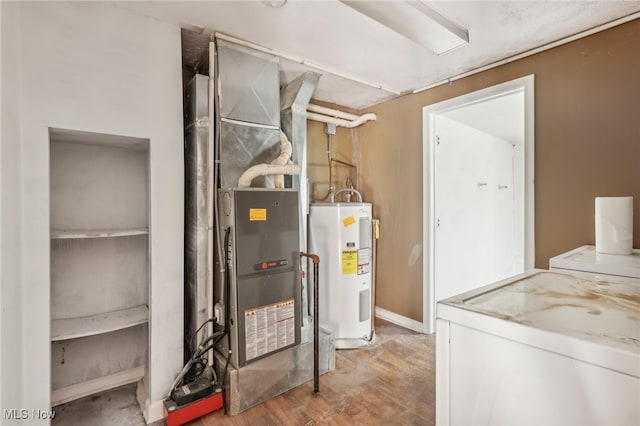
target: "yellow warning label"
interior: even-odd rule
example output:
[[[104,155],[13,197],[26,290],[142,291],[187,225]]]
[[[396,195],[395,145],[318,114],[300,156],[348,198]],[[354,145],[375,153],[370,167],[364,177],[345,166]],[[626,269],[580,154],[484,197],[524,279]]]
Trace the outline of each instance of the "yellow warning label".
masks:
[[[357,269],[358,265],[357,258],[357,250],[343,250],[342,253],[342,274],[345,275],[357,274]]]
[[[354,216],[350,216],[342,220],[344,227],[347,227],[356,223],[355,217]]]
[[[249,209],[249,220],[252,221],[266,221],[267,219],[267,209],[261,208],[253,208]]]

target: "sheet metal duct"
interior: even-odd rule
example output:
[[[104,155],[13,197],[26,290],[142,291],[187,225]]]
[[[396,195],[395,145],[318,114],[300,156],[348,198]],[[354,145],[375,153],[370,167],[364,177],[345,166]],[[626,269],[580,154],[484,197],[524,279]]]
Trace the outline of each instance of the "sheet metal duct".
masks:
[[[259,164],[270,163],[279,155],[280,149],[279,129],[260,128],[245,124],[225,122],[223,118],[220,127],[220,157],[221,187],[226,188],[237,187],[239,179],[246,169]],[[252,186],[270,188],[275,187],[272,176],[259,176],[254,179]]]
[[[207,319],[207,305],[212,296],[206,290],[211,287],[212,273],[211,266],[213,231],[212,198],[212,174],[209,126],[208,89],[209,77],[202,75],[196,75],[187,86],[185,105],[185,246],[185,350],[189,347],[189,342],[199,325]],[[184,353],[187,359],[189,354]]]
[[[227,408],[230,415],[236,415],[254,406],[312,380],[313,376],[313,356],[312,327],[306,327],[302,332],[302,343],[296,346],[274,354],[238,369],[230,367],[227,372],[227,378],[229,398]],[[335,347],[333,335],[324,329],[320,329],[319,374],[323,374],[335,370]],[[216,351],[216,357],[220,365],[224,365],[227,359]]]
[[[301,167],[300,175],[293,176],[285,176],[285,186],[299,190],[300,252],[307,252],[307,221],[310,199],[307,172],[307,122],[306,109],[319,81],[320,75],[312,72],[306,72],[286,86],[282,88],[280,95],[280,103],[282,131],[287,135],[293,146],[292,161]],[[303,293],[303,305],[307,306],[306,312],[308,316],[311,296],[307,282],[308,271],[307,262],[303,262],[301,266],[303,271],[302,277],[303,287],[308,290]]]
[[[217,72],[216,81],[220,133],[219,137],[220,183],[222,188],[230,188],[237,187],[238,179],[246,169],[257,164],[270,163],[279,155],[280,147],[279,131],[280,127],[279,59],[274,56],[216,39]],[[253,187],[274,187],[273,177],[259,177],[254,180]]]

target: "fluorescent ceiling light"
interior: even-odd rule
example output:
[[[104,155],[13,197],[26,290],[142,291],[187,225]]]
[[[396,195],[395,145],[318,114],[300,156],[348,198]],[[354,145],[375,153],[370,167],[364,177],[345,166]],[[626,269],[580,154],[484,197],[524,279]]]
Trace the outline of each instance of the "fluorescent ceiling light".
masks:
[[[439,55],[468,44],[469,40],[467,31],[459,27],[434,10],[423,1],[377,1],[339,0],[344,4],[376,21],[390,29],[427,48]]]

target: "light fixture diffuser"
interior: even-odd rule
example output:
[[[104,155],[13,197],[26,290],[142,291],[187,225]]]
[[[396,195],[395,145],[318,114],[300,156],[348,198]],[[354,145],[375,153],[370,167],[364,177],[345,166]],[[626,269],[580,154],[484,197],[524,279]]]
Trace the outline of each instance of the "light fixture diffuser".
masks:
[[[339,0],[344,4],[376,21],[381,24],[439,55],[468,44],[469,40],[467,31],[459,27],[437,12],[423,1],[375,1]]]

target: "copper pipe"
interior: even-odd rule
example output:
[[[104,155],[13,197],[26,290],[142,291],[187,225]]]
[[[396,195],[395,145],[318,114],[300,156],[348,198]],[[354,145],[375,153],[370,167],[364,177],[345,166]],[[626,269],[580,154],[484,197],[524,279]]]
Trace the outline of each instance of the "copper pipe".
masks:
[[[320,200],[323,201],[327,199],[328,199],[332,192],[332,160],[333,162],[332,155],[332,134],[328,133],[327,136],[328,136],[327,143],[327,155],[329,171],[329,184],[326,196],[325,196]]]
[[[344,165],[352,168],[357,169],[357,166],[353,165],[354,164],[349,163],[339,160],[332,158],[331,157],[331,161],[336,163]]]
[[[319,256],[315,254],[310,254],[302,252],[300,252],[300,256],[310,258],[314,264],[319,264],[320,260]]]
[[[355,169],[356,173],[356,178],[355,176],[356,183],[355,187],[357,187],[357,166],[353,164],[340,160],[333,158],[332,153],[332,137],[335,132],[335,125],[333,133],[329,130],[327,125],[326,133],[328,137],[327,142],[327,152],[329,172],[329,185],[327,193],[324,197],[320,198],[321,201],[327,200],[331,195],[333,191],[333,175],[332,171],[334,163],[339,164]]]

